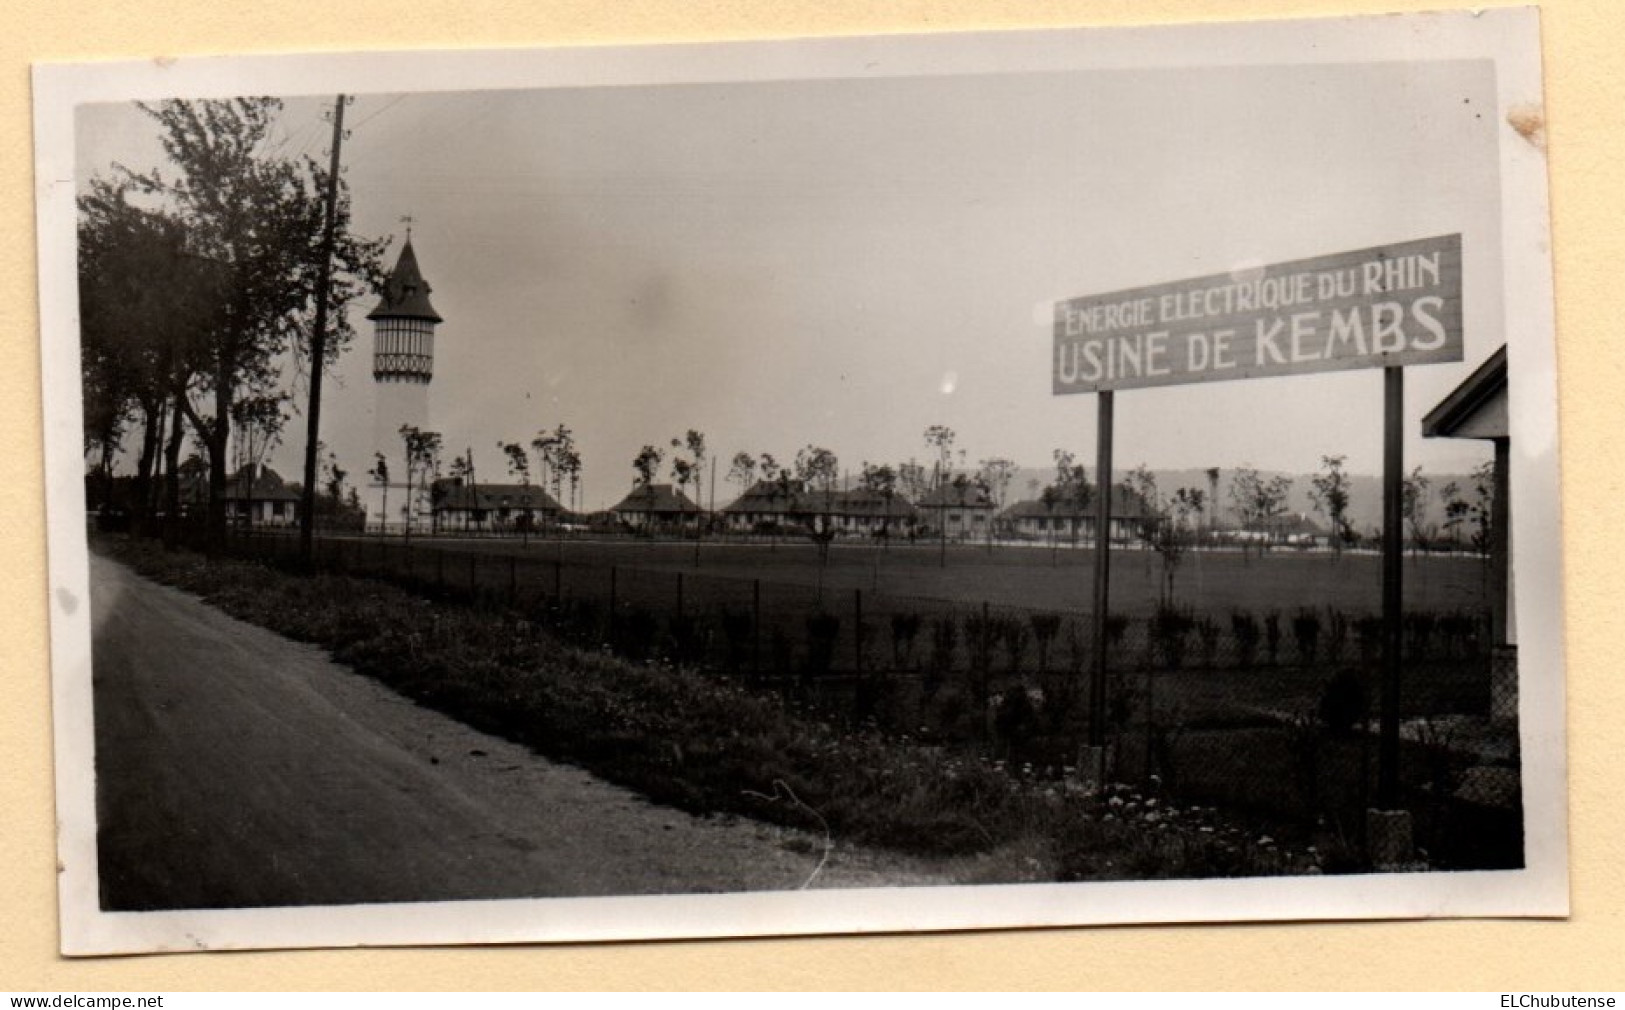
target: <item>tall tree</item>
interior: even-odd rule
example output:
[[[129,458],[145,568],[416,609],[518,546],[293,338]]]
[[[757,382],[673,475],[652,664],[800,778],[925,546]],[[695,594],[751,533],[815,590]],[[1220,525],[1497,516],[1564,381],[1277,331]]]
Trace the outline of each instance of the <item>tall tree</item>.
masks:
[[[1496,484],[1493,460],[1486,460],[1473,469],[1471,477],[1474,495],[1471,505],[1469,516],[1475,527],[1471,538],[1472,546],[1487,559],[1492,551]]]
[[[383,453],[376,451],[374,466],[368,471],[368,475],[381,490],[381,506],[382,514],[380,524],[380,534],[387,532],[388,516],[388,495],[390,472],[387,460]]]
[[[530,446],[535,456],[539,477],[539,483],[544,489],[548,487],[555,464],[558,443],[555,434],[543,428],[531,441]]]
[[[813,533],[813,539],[818,549],[820,562],[818,590],[821,598],[823,586],[823,571],[835,533],[829,511],[830,500],[840,476],[839,460],[835,453],[829,449],[809,444],[797,453],[794,465],[796,479],[808,490],[816,492],[812,497],[818,504]]]
[[[730,468],[727,478],[730,482],[739,484],[742,495],[754,485],[757,468],[757,458],[748,452],[740,451],[732,459]]]
[[[1219,484],[1222,470],[1218,467],[1210,467],[1205,470],[1205,474],[1208,484],[1208,523],[1210,534],[1215,534],[1217,530],[1219,509]]]
[[[1462,496],[1460,482],[1452,480],[1441,486],[1439,490],[1439,497],[1444,509],[1444,518],[1443,527],[1449,533],[1452,550],[1459,549],[1460,527],[1470,513],[1472,505]]]
[[[906,462],[899,464],[897,468],[898,485],[904,497],[917,504],[930,489],[926,468],[916,460],[912,458]]]
[[[705,436],[697,430],[689,429],[683,438],[673,438],[670,443],[673,450],[672,465],[673,477],[680,490],[695,489],[693,500],[698,504],[700,500],[698,487],[703,477],[703,469],[706,456]]]
[[[645,445],[634,459],[632,465],[637,475],[637,486],[645,488],[652,487],[653,482],[664,456],[661,450],[651,445]]]
[[[1428,525],[1428,500],[1431,481],[1424,473],[1420,465],[1402,479],[1401,488],[1401,516],[1410,528],[1413,559],[1417,557],[1429,535]]]
[[[415,514],[426,497],[433,478],[438,475],[442,438],[439,433],[421,430],[413,426],[403,425],[399,430],[403,440],[407,471],[408,502],[405,507],[406,519],[406,534],[409,539],[413,525]],[[431,514],[432,530],[437,521]]]
[[[554,499],[562,504],[564,483],[568,481],[573,485],[579,478],[580,458],[572,430],[562,422],[557,425],[552,434],[554,442],[553,453],[553,478],[552,495]]]
[[[579,449],[572,445],[561,462],[570,485],[570,509],[572,513],[580,511],[579,490],[582,477],[583,465],[583,458]]]
[[[468,487],[466,500],[471,503],[463,518],[463,529],[467,529],[469,517],[468,513],[473,512],[478,500],[474,484],[475,470],[471,447],[465,449],[465,453],[455,456],[448,468],[448,473],[457,488]]]
[[[164,438],[164,421],[167,415],[171,430],[164,454],[171,493],[170,514],[178,510],[177,462],[185,433],[177,405],[200,368],[200,349],[221,320],[217,269],[189,251],[186,225],[171,211],[144,205],[139,189],[128,177],[113,181],[97,178],[79,199],[78,259],[85,449],[99,453],[102,473],[110,475],[131,423],[141,422],[134,505],[138,519],[150,509],[154,496],[150,483]]]
[[[233,441],[233,468],[239,479],[238,494],[252,521],[253,501],[264,461],[281,442],[283,429],[288,418],[286,407],[289,398],[282,394],[256,394],[238,399],[232,404],[231,417],[238,435]]]
[[[997,506],[1002,509],[1005,505],[1009,486],[1019,468],[1015,462],[1003,457],[979,461],[977,476],[984,486],[988,488]]]
[[[1055,449],[1052,454],[1055,470],[1051,483],[1044,488],[1040,496],[1040,501],[1051,514],[1058,508],[1063,508],[1070,519],[1069,525],[1071,540],[1075,544],[1078,537],[1082,517],[1095,501],[1095,487],[1088,479],[1086,467],[1076,462],[1075,454],[1063,449]]]
[[[860,480],[862,488],[880,497],[882,510],[880,535],[889,541],[892,510],[892,503],[897,494],[898,476],[896,469],[886,464],[875,465],[864,461],[862,466]]]
[[[1124,486],[1139,497],[1148,511],[1148,521],[1139,527],[1138,534],[1142,542],[1157,553],[1162,568],[1159,584],[1159,606],[1170,607],[1174,605],[1176,575],[1188,549],[1194,544],[1197,519],[1206,508],[1206,495],[1201,489],[1182,487],[1166,500],[1160,492],[1155,476],[1144,463],[1126,476]]]
[[[1244,529],[1262,533],[1264,537],[1263,544],[1267,546],[1273,534],[1274,520],[1286,512],[1288,499],[1293,482],[1290,477],[1279,475],[1266,479],[1254,468],[1245,465],[1233,473],[1229,492],[1233,507]]]
[[[931,425],[924,431],[924,439],[927,446],[935,450],[937,456],[932,475],[932,485],[936,490],[944,487],[950,479],[952,472],[952,457],[956,434],[953,429],[944,425]]]
[[[340,512],[345,499],[346,482],[350,472],[340,466],[336,454],[326,450],[324,445],[323,475],[322,482],[327,501],[336,516]]]
[[[1331,537],[1335,559],[1340,559],[1343,544],[1349,539],[1351,532],[1347,518],[1350,502],[1350,480],[1344,468],[1346,456],[1321,456],[1321,471],[1312,477],[1310,497],[1316,511],[1327,517],[1331,527]]]
[[[519,477],[522,485],[528,490],[531,482],[530,459],[523,444],[498,442],[498,448],[506,455],[509,472]],[[520,525],[523,545],[528,547],[528,536],[532,524],[527,515]]]
[[[162,147],[174,170],[129,175],[132,186],[154,198],[185,227],[188,254],[211,264],[220,311],[217,325],[210,327],[198,361],[197,390],[212,400],[212,412],[183,395],[176,404],[201,437],[210,458],[209,539],[217,545],[225,529],[225,485],[233,403],[242,389],[264,390],[272,384],[285,352],[302,348],[310,335],[323,261],[325,169],[308,158],[302,163],[266,153],[267,141],[282,106],[276,98],[251,98],[167,102],[140,106],[158,125]],[[333,252],[333,282],[327,289],[327,307],[333,322],[321,368],[332,364],[351,336],[344,307],[378,277],[379,244],[356,239],[348,230],[348,200],[340,185]]]

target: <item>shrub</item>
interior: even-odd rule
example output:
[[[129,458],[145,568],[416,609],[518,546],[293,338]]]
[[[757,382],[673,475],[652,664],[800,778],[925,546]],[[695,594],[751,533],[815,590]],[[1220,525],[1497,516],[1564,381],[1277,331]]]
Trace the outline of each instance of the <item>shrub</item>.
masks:
[[[724,613],[721,619],[722,630],[728,647],[728,664],[731,671],[737,673],[743,668],[751,647],[754,628],[754,617],[749,611],[730,611]]]
[[[794,667],[794,652],[792,642],[789,636],[782,627],[775,626],[772,630],[770,637],[770,651],[772,668],[775,673],[782,676],[789,675]]]
[[[874,622],[867,620],[853,622],[854,649],[857,665],[860,670],[868,670],[873,667],[869,657],[871,652],[870,647],[875,635],[875,626]]]
[[[921,626],[921,616],[916,613],[901,612],[892,614],[890,621],[894,668],[905,669],[912,666],[914,645]]]
[[[1038,723],[1038,714],[1025,687],[1017,685],[1002,691],[997,698],[994,719],[994,728],[998,742],[1009,756],[1033,735]]]
[[[969,654],[972,668],[978,671],[985,672],[990,669],[992,662],[992,655],[996,642],[996,634],[998,630],[995,620],[971,613],[964,618],[964,638]]]
[[[1472,615],[1458,611],[1441,615],[1438,622],[1439,631],[1444,641],[1444,647],[1447,658],[1471,658],[1477,652],[1477,640],[1478,622]]]
[[[1329,608],[1328,612],[1329,616],[1325,641],[1327,658],[1333,664],[1341,662],[1347,642],[1349,630],[1349,622],[1347,616],[1339,609]]]
[[[1000,628],[998,619],[971,613],[964,618],[964,636],[970,659],[967,676],[972,702],[979,712],[985,712],[989,702],[989,691],[993,656]]]
[[[1170,669],[1178,669],[1182,666],[1188,634],[1196,627],[1196,620],[1189,612],[1167,605],[1161,605],[1153,615],[1148,626],[1150,639],[1162,662]]]
[[[669,619],[668,632],[668,651],[672,662],[679,665],[697,666],[702,665],[708,650],[709,638],[708,629],[698,618],[687,615],[675,615]]]
[[[1217,665],[1217,654],[1220,631],[1219,625],[1210,617],[1205,615],[1197,620],[1195,628],[1202,653],[1202,663],[1205,669],[1214,669]]]
[[[1321,722],[1331,733],[1347,735],[1357,726],[1363,725],[1369,716],[1369,701],[1364,680],[1357,671],[1349,668],[1342,668],[1337,671],[1327,683],[1321,695],[1317,712]]]
[[[1027,625],[1018,618],[1012,617],[999,622],[1000,633],[1006,653],[1009,672],[1013,674],[1019,673],[1029,634]]]
[[[1029,621],[1038,650],[1039,668],[1040,674],[1048,671],[1048,651],[1060,628],[1061,620],[1059,615],[1051,613],[1030,614]]]
[[[1236,641],[1238,661],[1238,666],[1245,669],[1253,666],[1256,659],[1257,649],[1261,637],[1259,624],[1251,612],[1239,611],[1231,614],[1231,629]]]
[[[1426,658],[1431,651],[1431,642],[1437,623],[1436,615],[1430,611],[1406,612],[1402,617],[1402,625],[1408,641],[1410,657],[1414,659]]]
[[[832,668],[835,649],[841,622],[838,616],[824,612],[809,615],[806,621],[808,640],[808,653],[807,674],[816,676],[828,673]]]
[[[1292,630],[1300,662],[1305,665],[1313,665],[1316,659],[1321,631],[1321,621],[1318,612],[1312,609],[1305,608],[1298,611],[1292,619]]]
[[[943,614],[933,618],[931,625],[931,654],[923,685],[924,694],[929,698],[940,689],[949,673],[953,668],[958,639],[958,623],[952,614]]]
[[[658,622],[653,613],[641,608],[634,608],[629,610],[617,620],[612,647],[620,654],[636,661],[643,661],[651,657],[658,632]]]
[[[1382,618],[1372,615],[1365,615],[1354,621],[1354,628],[1361,655],[1362,662],[1366,664],[1373,662],[1380,653],[1382,634]]]
[[[1126,637],[1130,621],[1127,615],[1109,613],[1104,623],[1108,646],[1116,646],[1121,644]]]

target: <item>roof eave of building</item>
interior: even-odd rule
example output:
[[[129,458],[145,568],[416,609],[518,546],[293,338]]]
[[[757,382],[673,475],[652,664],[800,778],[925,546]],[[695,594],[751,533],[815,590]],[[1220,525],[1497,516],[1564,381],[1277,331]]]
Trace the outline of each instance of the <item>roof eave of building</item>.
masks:
[[[1507,382],[1507,348],[1504,344],[1422,418],[1421,424],[1423,437],[1451,437],[1486,402],[1506,388]]]

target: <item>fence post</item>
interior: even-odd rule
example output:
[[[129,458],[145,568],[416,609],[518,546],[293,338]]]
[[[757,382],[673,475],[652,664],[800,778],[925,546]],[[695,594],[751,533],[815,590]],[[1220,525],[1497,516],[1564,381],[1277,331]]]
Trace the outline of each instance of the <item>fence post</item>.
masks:
[[[471,601],[477,594],[478,585],[477,572],[477,565],[478,555],[472,552],[469,557],[469,594]]]
[[[761,636],[761,579],[753,579],[753,649],[752,662],[754,675],[759,678],[761,674],[760,654]]]
[[[854,642],[855,670],[860,676],[863,672],[863,634],[864,636],[862,593],[861,588],[854,588],[854,620],[853,624]]]
[[[993,645],[990,621],[990,607],[988,601],[984,600],[981,605],[981,626],[979,632],[978,659],[983,669],[978,673],[979,686],[977,691],[978,697],[977,701],[982,710],[984,722],[984,734],[989,735],[991,727],[986,724],[992,715],[988,704],[991,684],[993,663],[991,651]]]
[[[518,599],[517,584],[517,559],[510,554],[508,558],[508,593],[510,606],[517,606]]]
[[[554,567],[554,596],[555,600],[562,598],[562,563],[561,559],[555,558],[553,563]],[[614,579],[612,574],[612,587]]]
[[[608,618],[610,638],[614,642],[617,615],[618,567],[611,565],[610,571],[609,614]]]
[[[681,620],[685,617],[684,596],[684,577],[682,571],[676,574],[676,613],[679,620]]]
[[[436,568],[435,567],[436,591],[439,593],[443,593],[445,589],[445,575],[444,570],[445,550],[442,548],[435,550]]]

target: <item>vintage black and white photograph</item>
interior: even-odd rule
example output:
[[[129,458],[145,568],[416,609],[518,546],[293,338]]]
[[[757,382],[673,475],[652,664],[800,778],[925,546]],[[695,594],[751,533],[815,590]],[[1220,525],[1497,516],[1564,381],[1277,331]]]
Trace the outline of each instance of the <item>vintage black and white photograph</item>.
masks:
[[[1536,20],[1530,12],[1362,20],[532,52],[291,56],[38,69],[40,218],[65,951],[701,936],[1152,921],[1564,914],[1566,904],[1555,388]]]

